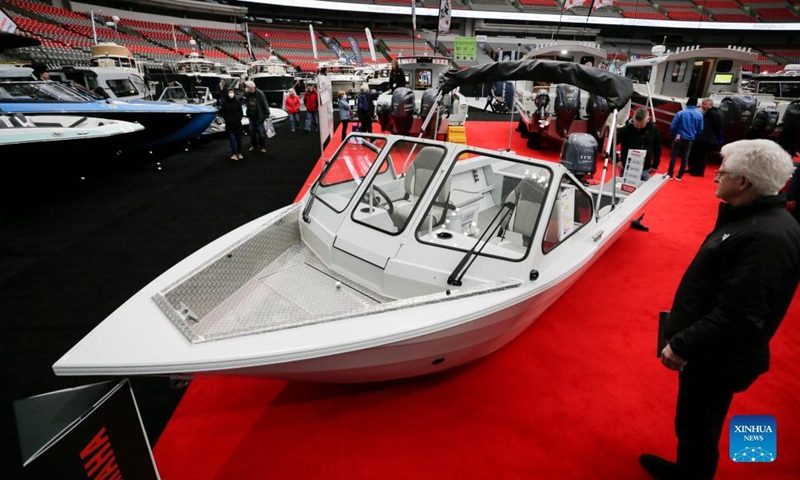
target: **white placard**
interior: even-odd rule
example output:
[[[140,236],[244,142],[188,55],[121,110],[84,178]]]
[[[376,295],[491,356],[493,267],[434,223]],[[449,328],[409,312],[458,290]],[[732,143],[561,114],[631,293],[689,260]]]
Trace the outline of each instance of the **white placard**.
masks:
[[[333,98],[331,81],[329,77],[321,75],[317,77],[318,82],[317,87],[318,91],[319,111],[319,129],[321,152],[323,152],[333,132]]]
[[[647,152],[646,150],[638,149],[628,149],[628,156],[622,180],[621,190],[625,192],[630,193],[636,190],[640,186],[644,163]]]
[[[556,206],[558,213],[559,235],[559,242],[571,234],[574,229],[575,191],[575,187],[568,185],[562,185],[558,200],[558,205]]]

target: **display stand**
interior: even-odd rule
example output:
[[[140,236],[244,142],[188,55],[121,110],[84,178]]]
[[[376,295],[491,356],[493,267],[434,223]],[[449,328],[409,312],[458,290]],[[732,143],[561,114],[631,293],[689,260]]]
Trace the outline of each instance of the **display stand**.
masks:
[[[99,479],[154,480],[160,478],[158,473],[129,381],[125,379],[119,382],[106,382],[48,393],[16,401],[14,407],[17,422],[25,476],[30,479],[45,479],[74,480]]]

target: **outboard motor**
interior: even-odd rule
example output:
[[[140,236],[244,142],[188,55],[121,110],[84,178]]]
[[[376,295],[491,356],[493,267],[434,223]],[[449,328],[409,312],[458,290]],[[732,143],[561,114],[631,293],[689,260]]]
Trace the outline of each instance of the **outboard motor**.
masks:
[[[596,161],[598,149],[598,142],[591,134],[583,133],[571,133],[565,140],[562,146],[560,158],[560,163],[571,172],[579,177],[586,174],[593,175],[596,171]]]
[[[376,115],[378,119],[382,131],[390,131],[391,119],[391,105],[382,103],[376,105]]]
[[[746,136],[747,139],[765,138],[776,129],[778,121],[778,114],[777,110],[774,106],[770,105],[765,107],[759,108],[756,111]]]
[[[800,100],[793,100],[787,107],[781,120],[782,125],[782,129],[778,139],[778,144],[791,155],[794,156],[798,153],[798,144],[800,144]]]
[[[413,90],[405,87],[395,88],[392,94],[390,115],[395,127],[395,133],[403,135],[407,135],[410,131],[413,123],[413,117],[415,106],[415,99]]]
[[[586,107],[588,116],[588,131],[598,140],[602,138],[604,128],[610,112],[610,108],[606,99],[595,94],[590,94]]]
[[[744,137],[754,117],[758,102],[756,96],[741,94],[736,94],[724,98],[721,102],[719,108],[723,122],[723,135],[727,142],[735,141]]]
[[[444,113],[444,111],[441,104],[437,104],[436,100],[438,95],[438,88],[431,88],[425,91],[424,91],[421,99],[420,114],[423,123],[431,111],[435,109],[438,110],[439,118],[436,117],[436,113],[432,118],[425,133],[425,138],[433,138],[436,130],[436,124]]]
[[[430,112],[432,108],[437,107],[440,115],[443,113],[441,105],[436,105],[436,100],[438,93],[438,88],[432,88],[423,92],[422,98],[421,99],[420,116],[423,120],[427,117]]]
[[[556,123],[556,130],[561,137],[566,137],[572,123],[578,114],[580,107],[580,92],[579,88],[573,85],[562,84],[557,86],[556,93],[555,107]]]

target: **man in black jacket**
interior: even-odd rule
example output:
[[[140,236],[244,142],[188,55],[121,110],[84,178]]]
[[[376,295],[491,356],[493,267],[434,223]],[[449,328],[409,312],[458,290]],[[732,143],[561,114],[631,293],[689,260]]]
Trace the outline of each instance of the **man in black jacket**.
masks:
[[[646,151],[641,179],[648,180],[651,174],[655,173],[660,163],[661,151],[661,133],[649,117],[647,109],[639,108],[634,114],[633,119],[617,132],[617,142],[621,148],[617,166],[622,173],[627,162],[629,151],[635,149]]]
[[[786,313],[800,280],[800,227],[785,209],[783,196],[778,193],[792,174],[793,167],[790,157],[776,143],[766,140],[741,140],[722,147],[723,163],[714,180],[718,183],[716,194],[722,201],[714,230],[707,237],[681,280],[665,330],[668,343],[661,352],[661,361],[667,368],[680,371],[675,427],[678,440],[677,461],[673,463],[652,455],[641,455],[640,460],[643,467],[657,479],[710,480],[714,477],[719,457],[718,444],[727,413],[734,394],[745,390],[769,368],[769,343]]]
[[[256,87],[255,83],[251,81],[245,82],[246,87],[245,96],[246,114],[249,121],[249,132],[251,143],[250,151],[259,151],[266,154],[266,132],[264,124],[265,120],[270,118],[270,112],[266,97],[264,93]]]
[[[718,108],[713,106],[713,101],[710,99],[703,99],[701,105],[701,109],[703,116],[703,132],[694,140],[688,161],[688,168],[687,173],[693,176],[703,176],[710,152],[716,148],[720,143],[722,135],[722,118]]]

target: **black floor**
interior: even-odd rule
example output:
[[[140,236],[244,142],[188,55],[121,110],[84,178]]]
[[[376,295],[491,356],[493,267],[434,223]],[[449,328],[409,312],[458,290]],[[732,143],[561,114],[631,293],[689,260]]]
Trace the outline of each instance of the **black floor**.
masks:
[[[244,161],[231,162],[227,138],[205,140],[156,164],[143,161],[136,165],[90,168],[50,175],[44,170],[23,175],[0,171],[2,191],[0,209],[0,353],[2,372],[2,478],[21,478],[21,465],[12,401],[29,396],[93,382],[98,378],[55,377],[50,365],[122,303],[164,271],[194,251],[232,229],[293,201],[319,156],[319,142],[316,134],[290,133],[287,125],[278,125],[278,135],[268,141],[268,154],[247,154]],[[151,443],[156,441],[183,393],[171,387],[167,378],[134,379],[133,386]],[[81,152],[64,152],[78,157]]]

